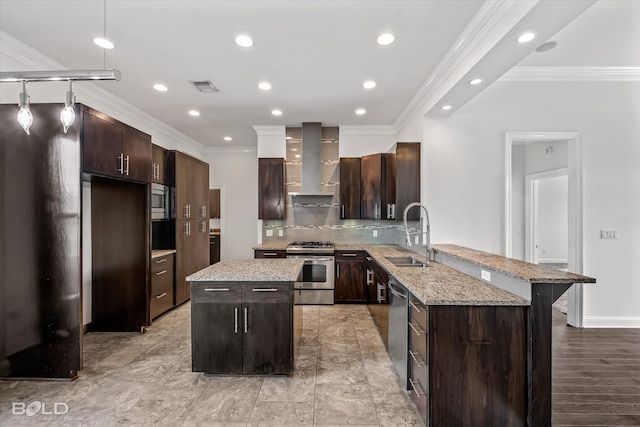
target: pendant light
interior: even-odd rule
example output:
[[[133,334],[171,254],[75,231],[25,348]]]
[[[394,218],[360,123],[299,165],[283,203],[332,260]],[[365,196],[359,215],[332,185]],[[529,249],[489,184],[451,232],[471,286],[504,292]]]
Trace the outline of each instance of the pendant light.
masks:
[[[65,106],[62,110],[60,115],[60,119],[63,125],[64,133],[67,133],[68,129],[73,123],[75,120],[75,95],[73,92],[73,80],[69,80],[69,90],[66,94]]]
[[[17,115],[17,119],[19,123],[26,133],[28,135],[30,135],[29,129],[33,122],[33,117],[29,107],[29,100],[30,98],[27,92],[27,87],[26,82],[24,79],[22,82],[22,86],[23,91],[19,94],[19,110]]]

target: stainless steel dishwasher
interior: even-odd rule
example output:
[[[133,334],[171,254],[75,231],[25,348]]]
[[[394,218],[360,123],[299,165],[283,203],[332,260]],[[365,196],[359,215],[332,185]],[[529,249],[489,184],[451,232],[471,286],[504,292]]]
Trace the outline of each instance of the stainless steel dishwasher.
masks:
[[[394,278],[390,277],[388,286],[389,290],[389,344],[388,351],[393,364],[400,378],[403,388],[407,390],[408,358],[408,297],[406,288],[397,282]]]

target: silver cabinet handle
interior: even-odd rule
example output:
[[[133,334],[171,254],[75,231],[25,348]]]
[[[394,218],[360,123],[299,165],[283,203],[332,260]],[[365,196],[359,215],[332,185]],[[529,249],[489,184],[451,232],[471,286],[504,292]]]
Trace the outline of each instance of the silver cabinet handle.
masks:
[[[184,206],[184,217],[187,218],[188,218],[188,206],[186,203]]]
[[[346,253],[341,255],[344,257],[355,257],[359,254],[351,253]]]
[[[411,301],[409,301],[410,306],[418,313],[419,313],[423,310],[421,310]]]
[[[164,297],[168,294],[165,292],[155,297],[157,299],[159,299]]]
[[[415,385],[411,378],[409,378],[409,381],[412,388],[418,397],[426,395],[425,394],[425,393],[420,387]]]
[[[185,222],[184,227],[184,235],[188,236],[189,235],[188,231],[188,227],[189,223],[187,222]]]
[[[387,218],[390,219],[391,217],[391,204],[387,204]]]
[[[189,203],[187,206],[188,217],[191,218],[191,206]]]
[[[411,322],[409,322],[409,325],[417,335],[420,335],[425,333],[427,332],[421,329],[416,328],[416,326]]]
[[[390,219],[396,219],[396,204],[394,203],[395,204],[391,204],[391,215]]]
[[[367,269],[366,272],[366,281],[367,285],[372,285],[373,283],[373,270]]]
[[[204,291],[207,292],[227,292],[231,290],[228,288],[205,288]]]
[[[383,295],[384,291],[384,286],[379,283],[377,283],[377,301],[378,303],[382,303],[385,302],[385,296]]]
[[[191,222],[188,222],[189,237],[191,234]]]
[[[201,217],[204,218],[206,217],[206,205],[202,205],[201,208]]]
[[[277,256],[278,254],[279,253],[271,252],[265,252],[261,255],[266,256]]]
[[[120,163],[120,167],[116,170],[121,174],[124,174],[124,154],[122,153],[116,158],[118,159]]]
[[[163,274],[167,273],[167,270],[163,270],[154,274],[156,274],[156,276],[159,276]]]
[[[414,352],[410,350],[409,349],[409,353],[413,359],[416,363],[418,367],[424,366],[426,363],[423,361],[418,352]]]
[[[127,155],[125,159],[126,165],[125,171],[124,174],[128,176],[129,174],[129,155]]]
[[[154,260],[155,263],[158,264],[162,263],[167,262],[168,259],[166,258],[164,258],[160,260]]]
[[[248,332],[248,309],[246,306],[244,309],[244,333],[247,334]]]
[[[202,221],[201,224],[201,231],[202,233],[206,232],[206,225],[205,221]]]
[[[252,292],[278,292],[278,289],[276,288],[254,288],[253,287]]]
[[[234,333],[237,334],[238,332],[238,309],[236,306],[234,309]]]
[[[156,179],[156,164],[154,163],[152,163],[152,180],[155,179]]]
[[[344,218],[345,216],[345,207],[343,204],[341,207],[341,217]]]
[[[374,206],[374,218],[378,219],[377,218],[379,217],[378,210],[378,206],[376,203]]]
[[[340,264],[337,264],[336,267],[336,272],[337,276],[335,277],[340,278]]]

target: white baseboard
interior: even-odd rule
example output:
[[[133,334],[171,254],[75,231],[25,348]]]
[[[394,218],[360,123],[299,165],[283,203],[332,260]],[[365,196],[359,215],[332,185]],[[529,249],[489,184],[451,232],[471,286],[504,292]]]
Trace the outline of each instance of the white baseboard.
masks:
[[[538,260],[538,264],[550,263],[557,264],[567,264],[569,260],[565,259],[543,258],[539,258]]]
[[[584,318],[583,327],[588,328],[640,328],[640,317],[625,317],[603,316],[585,316]]]

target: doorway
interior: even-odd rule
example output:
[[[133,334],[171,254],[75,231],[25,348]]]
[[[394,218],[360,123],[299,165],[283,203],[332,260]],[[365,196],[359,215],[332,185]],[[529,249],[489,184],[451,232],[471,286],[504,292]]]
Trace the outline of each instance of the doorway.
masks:
[[[583,245],[582,160],[582,135],[578,132],[507,132],[505,136],[505,213],[504,248],[505,256],[532,262],[535,251],[533,229],[525,220],[528,211],[532,217],[533,196],[528,204],[524,201],[529,199],[523,190],[531,189],[532,183],[525,185],[526,178],[522,174],[522,186],[518,185],[518,168],[524,168],[521,160],[519,164],[517,154],[525,145],[537,143],[545,145],[545,151],[552,152],[554,147],[561,147],[553,143],[563,143],[566,148],[566,162],[564,166],[549,167],[543,171],[534,171],[533,173],[544,172],[562,174],[562,172],[549,172],[554,169],[566,169],[567,219],[567,270],[581,275],[583,262]],[[575,283],[567,292],[567,324],[577,327],[583,327],[583,286]],[[538,185],[539,191],[540,179],[553,178],[538,175]],[[530,182],[536,181],[532,175]]]

